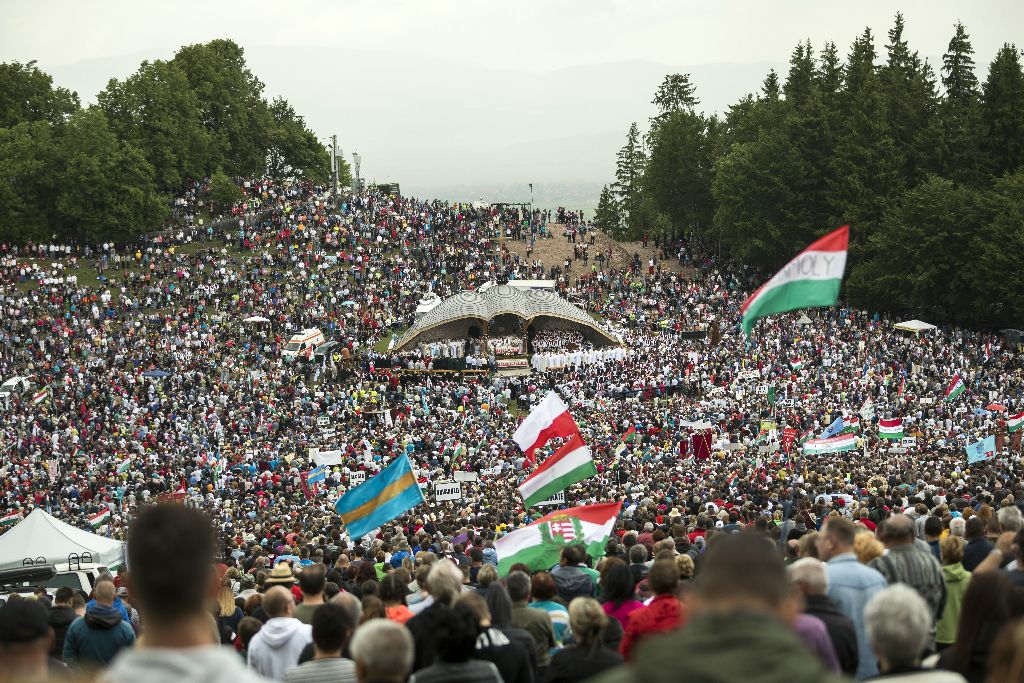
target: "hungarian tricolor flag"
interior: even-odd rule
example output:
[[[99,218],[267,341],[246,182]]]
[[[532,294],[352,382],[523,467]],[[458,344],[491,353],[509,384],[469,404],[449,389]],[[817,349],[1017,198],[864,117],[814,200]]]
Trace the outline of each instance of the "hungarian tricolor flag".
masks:
[[[844,226],[813,243],[795,257],[751,295],[741,307],[742,317],[741,325],[745,335],[749,336],[753,326],[757,320],[774,314],[803,308],[835,305],[844,274],[849,240],[849,226]]]
[[[15,524],[22,519],[21,513],[18,511],[12,511],[7,513],[0,517],[0,524],[5,526]]]
[[[904,436],[902,420],[900,417],[895,419],[880,419],[878,424],[879,426],[879,436],[883,439],[900,439]]]
[[[818,454],[850,451],[856,449],[856,436],[853,434],[843,434],[843,435],[822,439],[812,439],[803,443],[803,450],[805,454]]]
[[[570,508],[553,512],[525,527],[516,530],[496,540],[494,545],[498,558],[498,570],[500,575],[506,575],[514,564],[523,563],[530,569],[548,569],[559,562],[562,548],[570,544],[583,544],[589,554],[595,561],[604,556],[606,543],[621,508],[621,502],[616,502]]]
[[[1024,412],[1013,415],[1007,416],[1007,427],[1009,432],[1015,432],[1020,429],[1023,424],[1024,426]]]
[[[620,440],[624,443],[631,443],[635,441],[637,437],[637,433],[635,425],[631,425],[627,431],[623,435]]]
[[[523,421],[515,431],[512,438],[519,446],[530,463],[534,461],[534,451],[554,438],[566,438],[580,431],[562,399],[551,390]]]
[[[853,416],[844,416],[843,421],[843,427],[841,433],[856,433],[860,426],[860,421],[859,417]]]
[[[92,515],[88,519],[89,523],[92,527],[97,528],[103,524],[111,515],[109,508],[104,508],[104,509]]]
[[[953,378],[949,386],[946,391],[944,401],[951,401],[966,391],[966,385],[957,373]]]
[[[565,444],[543,462],[518,488],[524,500],[524,506],[529,507],[547,499],[556,493],[564,490],[575,483],[597,474],[597,470],[590,449],[579,434],[573,434]]]

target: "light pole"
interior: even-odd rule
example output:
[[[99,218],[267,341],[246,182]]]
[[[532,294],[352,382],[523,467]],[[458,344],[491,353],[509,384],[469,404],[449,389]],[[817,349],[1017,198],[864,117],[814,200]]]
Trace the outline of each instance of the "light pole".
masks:
[[[337,137],[336,135],[319,138],[323,141],[329,141],[330,144],[325,144],[330,159],[331,173],[331,185],[333,189],[333,194],[336,196],[338,192]]]
[[[339,188],[338,185],[339,181],[338,176],[338,165],[337,142],[337,134],[331,136],[332,146],[332,162],[331,166],[332,172],[332,184],[334,196],[337,196]]]

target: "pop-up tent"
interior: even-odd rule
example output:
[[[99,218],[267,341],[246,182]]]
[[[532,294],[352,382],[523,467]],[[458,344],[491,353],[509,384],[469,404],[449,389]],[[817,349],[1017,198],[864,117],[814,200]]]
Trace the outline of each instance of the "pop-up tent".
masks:
[[[933,330],[937,327],[931,324],[915,319],[896,324],[894,328],[898,330],[909,332],[917,334],[923,331]]]
[[[124,565],[124,548],[122,542],[92,533],[58,520],[40,508],[36,508],[20,522],[0,537],[0,570],[21,567],[26,558],[33,559],[44,558],[47,563],[66,568],[70,553],[92,553],[93,562],[112,567],[118,567]]]

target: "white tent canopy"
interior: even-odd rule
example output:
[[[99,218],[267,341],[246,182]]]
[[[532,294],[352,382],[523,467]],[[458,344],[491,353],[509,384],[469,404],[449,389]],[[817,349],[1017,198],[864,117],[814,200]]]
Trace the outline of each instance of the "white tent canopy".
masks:
[[[244,319],[243,322],[252,323],[254,322],[259,323],[269,322],[269,319],[258,315],[254,315]]]
[[[937,327],[931,324],[915,319],[895,324],[894,328],[898,330],[916,333],[923,331],[933,330]]]
[[[46,562],[66,569],[68,558],[71,553],[81,554],[87,552],[92,554],[93,562],[112,567],[124,565],[124,548],[122,543],[78,528],[57,519],[37,507],[20,522],[0,537],[0,570],[22,567],[25,559],[45,558]]]

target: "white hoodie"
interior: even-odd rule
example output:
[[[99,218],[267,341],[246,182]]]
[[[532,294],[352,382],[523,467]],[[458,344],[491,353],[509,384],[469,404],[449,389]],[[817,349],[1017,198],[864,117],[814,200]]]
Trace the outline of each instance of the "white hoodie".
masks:
[[[283,681],[285,670],[297,665],[300,654],[307,644],[312,643],[312,627],[293,617],[275,617],[268,620],[250,642],[248,649],[248,662],[250,667],[263,676],[274,680]]]
[[[134,683],[141,681],[148,683],[259,683],[268,683],[268,680],[256,674],[246,667],[239,655],[230,648],[217,645],[176,649],[164,648],[136,648],[124,650],[100,677],[101,683]]]

